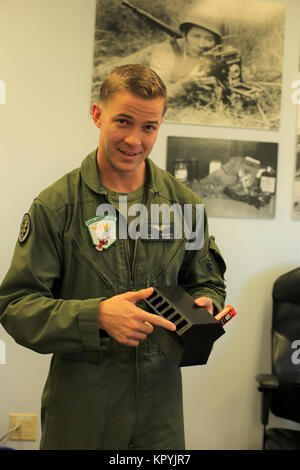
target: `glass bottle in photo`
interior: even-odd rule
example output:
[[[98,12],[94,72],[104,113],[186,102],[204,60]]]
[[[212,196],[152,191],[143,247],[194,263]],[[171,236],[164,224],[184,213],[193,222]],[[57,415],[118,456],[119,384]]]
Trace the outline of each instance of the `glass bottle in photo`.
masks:
[[[188,179],[188,166],[187,161],[181,159],[177,159],[175,162],[174,171],[174,175],[176,179],[183,183],[186,183]]]
[[[260,188],[263,193],[274,194],[275,194],[276,186],[276,173],[274,169],[270,166],[268,166],[261,172],[260,179]]]

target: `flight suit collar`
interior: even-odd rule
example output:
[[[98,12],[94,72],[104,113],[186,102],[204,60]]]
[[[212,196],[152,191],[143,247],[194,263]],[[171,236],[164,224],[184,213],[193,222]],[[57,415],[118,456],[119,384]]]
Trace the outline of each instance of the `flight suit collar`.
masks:
[[[83,161],[81,165],[81,169],[80,169],[82,177],[86,185],[94,192],[98,194],[104,194],[106,193],[105,189],[102,185],[99,175],[97,164],[97,148],[89,154]]]

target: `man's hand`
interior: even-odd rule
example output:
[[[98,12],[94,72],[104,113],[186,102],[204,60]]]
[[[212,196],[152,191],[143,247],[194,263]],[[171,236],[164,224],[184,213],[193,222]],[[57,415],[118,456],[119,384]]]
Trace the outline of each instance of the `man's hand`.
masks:
[[[200,297],[196,299],[195,298],[194,302],[197,306],[205,308],[210,314],[213,314],[214,306],[213,308],[213,303],[211,299],[207,297]]]
[[[151,287],[143,290],[128,292],[118,295],[112,297],[99,303],[98,313],[99,327],[104,330],[117,341],[122,344],[135,347],[139,345],[139,342],[146,339],[147,335],[153,332],[153,325],[160,326],[172,331],[176,331],[176,326],[171,322],[163,318],[158,315],[149,313],[140,308],[135,305],[138,301],[143,300],[150,296],[153,292],[153,288]]]

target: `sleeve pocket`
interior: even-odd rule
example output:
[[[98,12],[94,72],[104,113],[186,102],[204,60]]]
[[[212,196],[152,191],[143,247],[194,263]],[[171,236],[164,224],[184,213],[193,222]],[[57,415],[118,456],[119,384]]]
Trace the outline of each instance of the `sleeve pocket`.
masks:
[[[209,255],[207,261],[209,270],[212,272],[212,271],[216,271],[223,277],[226,270],[226,264],[217,245],[213,236],[210,236],[209,241]]]

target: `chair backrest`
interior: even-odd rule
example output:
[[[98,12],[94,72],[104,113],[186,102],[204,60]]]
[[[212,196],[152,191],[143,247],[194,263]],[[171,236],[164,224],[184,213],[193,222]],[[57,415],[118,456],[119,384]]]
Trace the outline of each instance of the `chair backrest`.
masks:
[[[300,344],[300,267],[281,276],[275,281],[272,294],[273,300],[272,339],[272,373],[277,376],[279,383],[279,388],[272,393],[271,412],[280,417],[300,423],[300,354],[299,350]]]

